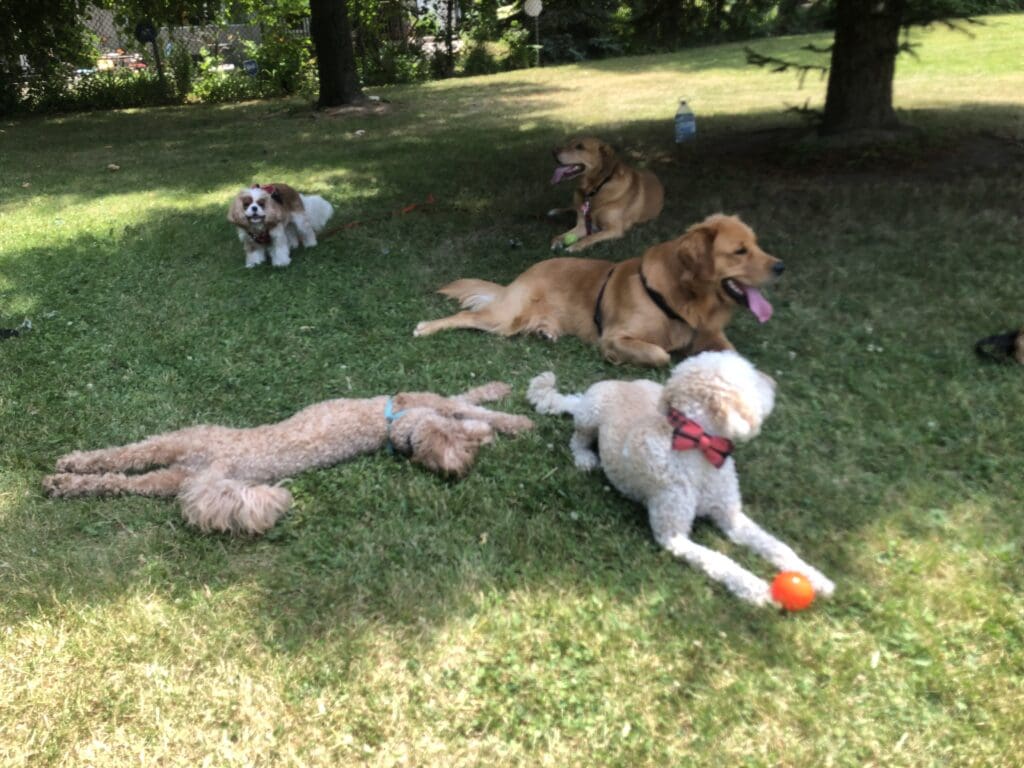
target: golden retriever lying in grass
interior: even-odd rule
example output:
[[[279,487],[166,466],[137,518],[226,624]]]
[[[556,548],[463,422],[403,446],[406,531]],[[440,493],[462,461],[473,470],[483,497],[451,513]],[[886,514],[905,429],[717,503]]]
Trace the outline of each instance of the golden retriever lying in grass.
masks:
[[[568,179],[580,178],[574,194],[574,209],[551,209],[549,216],[575,210],[577,220],[574,228],[552,239],[552,250],[566,247],[569,252],[577,252],[601,241],[619,238],[634,225],[656,218],[662,210],[664,195],[662,184],[650,170],[635,170],[619,160],[611,146],[596,138],[571,139],[564,147],[553,151],[557,164],[552,180],[553,185]]]
[[[440,320],[419,322],[413,333],[418,337],[453,328],[478,329],[505,336],[532,331],[553,340],[563,335],[573,335],[598,345],[609,362],[657,366],[669,365],[671,352],[734,349],[723,332],[737,306],[747,307],[761,323],[769,320],[773,309],[758,289],[783,272],[783,263],[758,247],[754,232],[737,217],[716,214],[693,226],[682,237],[649,248],[642,256],[619,263],[569,257],[544,260],[525,271],[507,286],[476,279],[460,279],[441,288],[439,292],[459,300],[465,310]]]

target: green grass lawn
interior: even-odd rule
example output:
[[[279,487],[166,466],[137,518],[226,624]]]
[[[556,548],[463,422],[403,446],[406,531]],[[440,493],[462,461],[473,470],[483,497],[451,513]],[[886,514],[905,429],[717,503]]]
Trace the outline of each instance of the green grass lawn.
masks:
[[[976,361],[972,342],[1021,323],[1021,244],[1024,240],[1024,16],[991,17],[970,36],[943,29],[915,33],[920,58],[900,60],[895,91],[901,119],[919,130],[885,149],[838,150],[800,139],[801,123],[786,105],[821,105],[825,83],[746,68],[741,44],[382,90],[389,112],[316,119],[294,101],[104,113],[0,122],[0,327],[32,318],[33,331],[0,343],[0,765],[208,766],[1010,766],[1024,753],[1023,371]],[[460,275],[506,280],[541,258],[558,226],[539,214],[568,200],[569,189],[549,187],[552,145],[578,131],[603,136],[663,178],[668,202],[660,219],[590,253],[625,260],[717,210],[741,214],[788,270],[769,294],[777,313],[766,326],[739,315],[729,330],[735,345],[780,382],[776,412],[737,458],[749,512],[837,582],[836,598],[792,617],[749,607],[654,545],[643,510],[571,465],[568,420],[540,417],[535,432],[487,446],[464,482],[446,482],[386,453],[293,479],[296,508],[262,540],[203,535],[183,525],[174,503],[137,497],[59,502],[42,497],[39,480],[65,451],[121,443],[195,422],[259,425],[321,399],[419,389],[453,392],[492,378],[514,385],[504,409],[530,413],[522,393],[533,374],[554,369],[564,387],[582,388],[603,377],[664,377],[664,372],[612,367],[582,343],[454,332],[413,340],[414,323],[454,309],[432,289]],[[334,225],[363,221],[296,255],[290,268],[244,270],[242,249],[224,215],[233,193],[249,182],[287,181],[336,203]],[[671,143],[673,110],[684,95],[697,111],[699,140],[679,150]],[[695,535],[770,578],[770,568],[700,525]],[[795,54],[808,37],[757,42],[760,51]],[[433,193],[433,208],[386,216]]]

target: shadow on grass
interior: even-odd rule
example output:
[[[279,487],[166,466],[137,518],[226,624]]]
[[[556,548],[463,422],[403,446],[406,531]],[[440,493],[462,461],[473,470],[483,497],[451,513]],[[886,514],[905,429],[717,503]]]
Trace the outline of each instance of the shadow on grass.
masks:
[[[188,191],[191,176],[209,190],[279,166],[323,174],[327,184],[369,186],[357,212],[340,200],[337,222],[437,192],[441,202],[431,213],[395,217],[329,238],[285,270],[243,270],[241,249],[219,205],[131,219],[131,231],[9,254],[1,267],[9,292],[35,307],[37,330],[3,346],[3,420],[17,440],[4,443],[0,528],[10,580],[3,610],[8,623],[43,614],[59,603],[100,604],[145,589],[186,606],[213,592],[250,591],[253,630],[270,646],[291,653],[326,633],[383,621],[414,631],[440,629],[451,616],[470,615],[483,595],[536,590],[576,590],[627,603],[642,601],[653,588],[670,596],[659,614],[667,632],[725,633],[731,646],[772,663],[771,637],[786,631],[663,554],[652,544],[642,510],[605,490],[603,479],[574,472],[566,448],[568,421],[539,418],[537,432],[487,447],[467,480],[450,484],[384,454],[295,479],[296,509],[265,540],[247,541],[200,535],[182,526],[174,503],[133,498],[68,502],[42,499],[37,482],[58,455],[203,421],[247,425],[276,420],[317,399],[419,389],[453,392],[487,379],[507,380],[516,387],[509,408],[528,413],[521,395],[531,375],[553,368],[570,389],[604,378],[661,375],[608,366],[582,344],[455,333],[413,341],[414,322],[449,310],[432,288],[461,275],[507,279],[546,254],[552,227],[535,216],[570,193],[545,186],[551,163],[546,147],[564,128],[552,122],[493,138],[511,112],[483,115],[464,139],[432,143],[419,117],[395,111],[393,131],[379,143],[324,145],[324,124],[289,132],[302,119],[258,106],[233,108],[244,118],[263,120],[271,136],[302,135],[289,153],[257,161],[248,157],[262,145],[216,111],[105,116],[92,129],[98,142],[105,131],[152,126],[168,154],[140,189]],[[1017,305],[1012,287],[990,285],[1016,258],[1016,230],[991,225],[1013,215],[1019,176],[1002,160],[974,177],[966,194],[960,171],[939,173],[955,144],[941,138],[899,153],[861,158],[796,142],[797,127],[771,116],[721,116],[704,121],[700,143],[665,152],[666,123],[593,128],[659,171],[670,194],[664,216],[593,255],[624,259],[715,210],[741,211],[791,270],[771,295],[778,312],[769,330],[738,317],[730,331],[735,344],[780,380],[780,406],[761,439],[743,450],[741,479],[752,515],[841,582],[837,615],[863,608],[843,597],[844,585],[869,576],[853,567],[861,531],[887,514],[908,514],[902,496],[913,495],[913,509],[941,508],[951,496],[1019,495],[1013,485],[1015,430],[1001,415],[1024,406],[1016,371],[974,368],[968,342],[1002,326]],[[71,178],[60,192],[83,199],[103,192],[95,180]],[[509,111],[551,90],[511,83]],[[998,506],[989,522],[996,534],[1020,534]],[[916,112],[915,118],[940,131],[957,116]],[[1008,110],[977,108],[978,122],[1009,120]],[[219,143],[232,148],[231,161],[209,163]],[[721,547],[720,534],[703,527],[697,537]],[[344,133],[359,123],[346,117],[328,130]],[[188,128],[209,153],[176,135]],[[978,451],[978,440],[1006,451]],[[736,553],[764,575],[765,565]]]

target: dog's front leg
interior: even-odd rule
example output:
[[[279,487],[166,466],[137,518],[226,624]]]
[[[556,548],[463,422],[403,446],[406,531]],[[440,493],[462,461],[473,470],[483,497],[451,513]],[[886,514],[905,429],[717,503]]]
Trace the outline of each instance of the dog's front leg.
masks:
[[[571,229],[553,238],[551,242],[551,250],[556,251],[565,248],[572,251],[578,243],[588,238],[587,231],[586,220],[583,214],[577,210],[577,220],[575,226]],[[569,242],[565,242],[568,237]]]
[[[706,329],[698,328],[695,333],[687,350],[687,355],[695,355],[701,352],[708,351],[735,351],[734,347],[722,331],[709,331]]]
[[[603,241],[620,238],[624,235],[624,230],[620,228],[614,228],[603,229],[582,237],[566,248],[567,252],[575,253]]]
[[[288,266],[290,263],[290,251],[286,229],[284,225],[279,225],[270,230],[271,246],[271,262],[273,266],[278,267]]]
[[[697,544],[687,537],[678,535],[661,542],[662,546],[674,555],[705,572],[708,576],[724,585],[738,597],[755,605],[762,606],[772,604],[768,583],[740,566],[725,555]]]
[[[713,579],[723,584],[738,597],[754,605],[765,606],[773,604],[768,583],[724,555],[694,542],[689,537],[696,507],[692,499],[681,497],[679,493],[672,493],[648,502],[651,528],[658,543],[676,557],[701,570]]]
[[[752,550],[782,571],[796,571],[807,577],[817,593],[824,597],[833,595],[835,584],[815,568],[805,562],[786,544],[773,536],[740,511],[737,506],[727,512],[712,511],[712,516],[731,540]]]
[[[266,250],[264,246],[255,242],[246,235],[246,239],[243,241],[246,258],[245,263],[245,268],[253,268],[263,263],[266,259]]]

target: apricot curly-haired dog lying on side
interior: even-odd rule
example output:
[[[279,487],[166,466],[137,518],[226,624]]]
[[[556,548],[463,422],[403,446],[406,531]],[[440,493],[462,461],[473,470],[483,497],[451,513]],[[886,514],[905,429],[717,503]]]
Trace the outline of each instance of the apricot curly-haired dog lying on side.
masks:
[[[551,245],[552,249],[566,248],[569,252],[577,252],[602,241],[619,238],[634,225],[654,219],[661,213],[664,200],[663,186],[652,171],[635,169],[620,160],[611,146],[597,138],[573,138],[562,147],[553,151],[557,165],[551,181],[553,185],[565,180],[580,178],[579,184],[574,192],[574,207],[570,209],[557,208],[547,212],[552,216],[567,212],[576,212],[576,224],[572,229],[554,238]]]
[[[48,495],[62,497],[107,494],[136,494],[152,496],[179,496],[185,520],[201,529],[253,534],[264,533],[291,507],[292,497],[289,491],[274,482],[309,469],[326,467],[387,446],[432,471],[461,477],[468,471],[480,446],[490,441],[495,431],[514,434],[532,427],[530,418],[485,409],[477,403],[500,399],[511,391],[505,383],[493,382],[452,397],[416,392],[362,399],[337,399],[314,404],[275,424],[240,429],[203,425],[162,434],[125,446],[68,454],[57,461],[57,473],[42,480]]]
[[[439,320],[419,322],[413,335],[422,336],[453,328],[478,329],[505,336],[533,332],[554,340],[563,335],[573,335],[598,346],[609,361],[661,367],[670,363],[670,353],[733,349],[723,330],[739,305],[748,308],[762,324],[770,318],[773,309],[758,289],[782,273],[784,263],[759,248],[754,232],[737,217],[716,214],[693,226],[680,238],[651,247],[641,256],[617,264],[602,260],[571,258],[548,259],[532,266],[507,286],[476,279],[460,279],[441,288],[439,292],[459,300],[465,310]]]
[[[794,551],[744,514],[735,464],[731,456],[735,442],[745,442],[756,437],[774,405],[775,382],[735,352],[708,352],[688,359],[676,366],[664,387],[650,380],[598,382],[581,394],[563,395],[557,391],[554,373],[545,373],[533,378],[526,396],[541,414],[572,414],[576,427],[570,443],[576,466],[586,471],[601,466],[606,477],[623,495],[646,506],[654,537],[661,546],[723,584],[737,596],[758,606],[774,603],[768,583],[723,554],[691,541],[690,534],[696,517],[710,517],[734,543],[748,547],[781,570],[803,573],[821,596],[831,596],[835,585],[819,571],[802,560]]]

